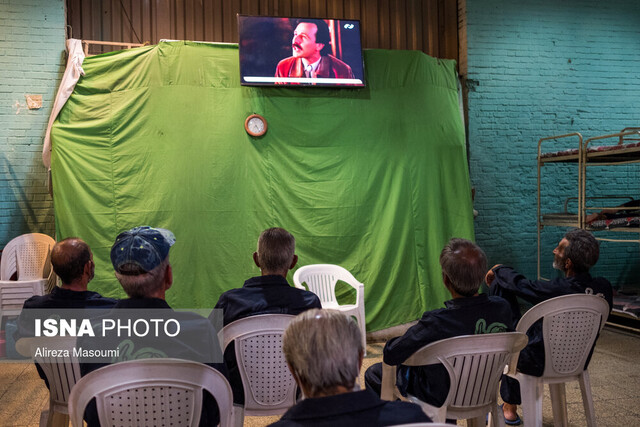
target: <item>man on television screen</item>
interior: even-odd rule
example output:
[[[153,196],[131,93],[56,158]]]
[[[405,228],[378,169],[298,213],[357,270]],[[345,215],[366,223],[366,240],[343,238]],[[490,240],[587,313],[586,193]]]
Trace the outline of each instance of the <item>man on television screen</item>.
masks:
[[[275,77],[340,78],[355,78],[351,67],[342,61],[329,54],[331,50],[331,39],[328,26],[323,19],[305,19],[299,21],[293,33],[292,46],[292,56],[284,59],[279,62],[276,69]]]

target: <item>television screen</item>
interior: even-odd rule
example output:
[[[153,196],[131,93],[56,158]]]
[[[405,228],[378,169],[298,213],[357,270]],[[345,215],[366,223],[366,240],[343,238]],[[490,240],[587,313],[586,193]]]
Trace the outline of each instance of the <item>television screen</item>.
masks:
[[[267,85],[340,86],[361,87],[365,86],[359,21],[355,20],[292,18],[238,15],[240,72],[242,85]]]

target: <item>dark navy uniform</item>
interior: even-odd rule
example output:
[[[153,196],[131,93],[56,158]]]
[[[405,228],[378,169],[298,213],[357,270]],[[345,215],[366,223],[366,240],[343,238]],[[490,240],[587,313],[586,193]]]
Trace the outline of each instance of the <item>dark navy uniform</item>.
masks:
[[[490,288],[491,295],[499,296],[507,300],[510,304],[513,318],[516,323],[521,317],[519,305],[516,296],[534,305],[552,298],[565,295],[590,293],[602,295],[608,303],[611,309],[613,302],[613,292],[611,284],[607,279],[600,277],[593,278],[589,273],[579,273],[572,277],[556,278],[550,281],[538,280],[530,280],[511,268],[501,265],[494,269],[495,278]],[[544,349],[542,331],[542,319],[531,326],[527,332],[529,340],[528,344],[520,353],[517,369],[524,374],[540,377],[544,370]],[[518,381],[508,376],[503,376],[501,387],[501,396],[505,402],[513,404],[521,404],[521,399]],[[587,361],[588,365],[591,355]]]

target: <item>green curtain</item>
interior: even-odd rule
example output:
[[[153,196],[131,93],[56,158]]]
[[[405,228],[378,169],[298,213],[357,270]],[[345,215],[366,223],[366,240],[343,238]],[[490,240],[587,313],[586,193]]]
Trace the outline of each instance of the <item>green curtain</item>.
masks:
[[[119,232],[141,224],[171,229],[178,239],[170,254],[175,281],[166,298],[172,306],[186,308],[212,308],[223,291],[241,286],[244,280],[259,273],[251,258],[260,232],[268,227],[283,226],[296,237],[300,265],[327,263],[344,266],[365,284],[367,330],[376,330],[418,319],[424,310],[440,307],[449,296],[443,286],[437,257],[450,236],[473,238],[473,221],[463,125],[459,113],[455,62],[435,59],[416,51],[365,50],[366,88],[240,87],[237,46],[200,44],[189,42],[164,42],[157,45],[85,58],[85,73],[52,128],[52,172],[58,239],[77,235],[91,244],[96,264],[96,276],[89,288],[111,297],[125,297],[114,276],[108,249]],[[268,120],[268,132],[261,138],[250,137],[244,130],[245,117],[258,112]]]

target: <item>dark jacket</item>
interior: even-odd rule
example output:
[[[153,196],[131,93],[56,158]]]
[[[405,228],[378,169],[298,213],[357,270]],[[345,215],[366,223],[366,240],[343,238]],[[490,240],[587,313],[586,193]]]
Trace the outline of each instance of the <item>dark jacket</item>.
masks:
[[[23,310],[36,309],[73,309],[96,308],[108,309],[112,307],[116,304],[117,300],[101,296],[99,293],[91,291],[75,291],[59,287],[54,287],[50,294],[39,296],[32,296],[24,302]],[[34,336],[33,316],[29,316],[29,312],[23,311],[18,319],[18,328],[14,336],[16,340],[22,337]]]
[[[311,308],[321,308],[320,300],[314,293],[290,286],[286,279],[280,275],[256,276],[244,282],[243,287],[230,290],[221,295],[215,307],[223,310],[223,324],[226,325],[236,320],[250,316],[262,314],[289,314],[296,315]]]
[[[322,308],[319,298],[313,292],[291,287],[284,277],[277,275],[267,275],[254,277],[245,281],[243,287],[230,290],[221,295],[215,307],[223,310],[223,322],[225,326],[232,322],[246,317],[263,314],[287,314],[296,315],[312,308]],[[234,395],[234,403],[239,404],[244,404],[244,391],[235,356],[235,347],[232,341],[224,351],[224,361],[229,373],[230,382]],[[209,319],[215,323],[213,312]]]
[[[490,289],[491,294],[503,297],[511,304],[513,316],[516,322],[520,317],[520,309],[515,297],[518,297],[534,305],[555,297],[572,294],[585,294],[589,288],[595,294],[601,294],[605,299],[611,308],[613,304],[613,292],[611,284],[607,279],[600,277],[593,278],[589,273],[580,273],[571,277],[556,278],[550,281],[540,280],[530,280],[510,267],[499,266],[494,269],[495,277]],[[540,320],[532,325],[527,334],[529,341],[527,345],[520,353],[518,364],[518,369],[525,374],[536,376],[541,376],[544,370],[544,349],[542,333],[542,321]]]
[[[386,343],[383,353],[383,361],[390,365],[399,365],[419,349],[428,344],[444,339],[462,335],[482,334],[513,331],[513,327],[509,305],[501,298],[481,294],[477,296],[457,298],[445,302],[446,308],[425,312],[417,324],[411,327],[403,336],[393,338]],[[399,366],[397,376],[397,383],[399,391],[404,395],[408,393],[434,406],[441,406],[444,402],[449,391],[450,382],[445,368],[441,364],[416,367]]]
[[[271,424],[271,426],[284,427],[310,426],[319,427],[348,427],[365,426],[370,427],[383,426],[432,421],[417,405],[407,402],[391,402],[382,400],[368,390],[359,391],[318,398],[308,398],[301,401],[289,409],[278,422]]]

